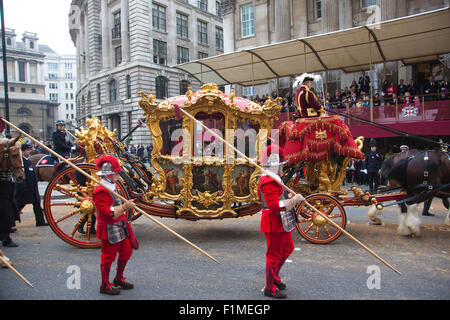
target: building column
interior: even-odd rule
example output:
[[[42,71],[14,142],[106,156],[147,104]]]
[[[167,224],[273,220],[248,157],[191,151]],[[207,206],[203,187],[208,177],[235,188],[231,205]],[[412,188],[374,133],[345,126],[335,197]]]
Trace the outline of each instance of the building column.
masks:
[[[397,9],[396,11],[397,5],[397,1],[387,0],[379,0],[379,4],[381,12],[381,21],[384,21],[396,18],[397,14]]]
[[[296,9],[295,4],[293,9],[294,15],[294,25],[297,21],[299,32],[298,37],[307,37],[308,35],[308,15],[307,4],[307,0],[300,0],[296,2],[293,4],[298,3],[298,9],[297,7]],[[299,14],[294,14],[297,12]]]
[[[19,65],[17,60],[14,61],[15,65],[15,81],[17,81],[18,83],[19,79]]]
[[[235,51],[235,14],[234,16],[235,10],[235,1],[226,0],[222,1],[223,19],[223,24],[224,46],[224,53],[229,53]]]
[[[285,41],[291,39],[291,19],[290,0],[277,0],[275,7],[275,27],[274,42],[278,42]]]
[[[326,33],[339,30],[339,2],[335,0],[323,0],[322,3],[323,16],[322,17],[322,28],[325,33]]]
[[[110,67],[110,54],[111,34],[109,21],[108,8],[108,0],[102,0],[101,5],[102,27],[102,63],[103,61],[102,68],[105,69],[109,69]]]
[[[26,64],[26,75],[25,82],[30,83],[31,81],[30,66],[30,61],[26,61],[25,66]]]
[[[352,11],[353,13],[352,6],[352,1],[350,0],[339,0],[339,29],[347,29],[352,27],[353,26],[353,22],[352,21],[353,17]]]
[[[149,49],[152,50],[151,39],[148,34],[151,29],[152,3],[147,0],[134,0],[129,2],[129,26],[130,30],[129,43],[130,48],[129,55],[130,60],[138,62],[151,63],[153,59],[151,54],[149,54]]]
[[[122,63],[126,63],[129,62],[130,58],[129,47],[129,32],[128,27],[129,15],[128,0],[121,0],[121,41],[122,59]]]

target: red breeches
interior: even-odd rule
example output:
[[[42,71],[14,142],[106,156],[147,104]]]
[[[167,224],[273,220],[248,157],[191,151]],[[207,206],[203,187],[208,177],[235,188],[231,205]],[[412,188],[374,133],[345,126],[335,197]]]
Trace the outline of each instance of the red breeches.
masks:
[[[291,233],[266,233],[265,235],[267,244],[266,261],[266,290],[276,291],[276,287],[274,283],[280,283],[281,279],[279,273],[286,260],[294,250],[294,247]]]
[[[266,259],[266,263],[271,266],[276,267],[281,263],[283,263],[290,255],[294,251],[294,246],[291,233],[267,233],[265,234],[267,246]]]
[[[118,243],[112,244],[107,240],[102,240],[101,255],[101,264],[108,263],[112,263],[115,259],[118,252],[119,255],[118,260],[128,260],[131,256],[132,252],[132,248],[128,237]]]

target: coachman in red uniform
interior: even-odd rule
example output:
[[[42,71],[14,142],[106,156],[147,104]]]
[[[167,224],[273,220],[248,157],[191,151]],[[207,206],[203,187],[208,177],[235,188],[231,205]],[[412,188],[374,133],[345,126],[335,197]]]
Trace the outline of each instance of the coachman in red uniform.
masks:
[[[319,103],[315,94],[312,90],[312,85],[315,79],[313,75],[304,74],[300,77],[301,85],[296,94],[297,112],[300,118],[319,117],[324,111],[323,106]]]
[[[122,203],[121,199],[117,197],[106,188],[101,185],[94,190],[93,199],[97,213],[97,238],[102,239],[101,256],[101,262],[100,267],[101,271],[102,283],[100,289],[100,293],[116,295],[120,293],[119,289],[132,289],[134,285],[124,280],[123,273],[127,263],[132,253],[132,249],[137,249],[138,245],[133,233],[131,226],[127,220],[125,214],[127,211],[135,207],[134,201],[129,200]],[[96,166],[100,171],[96,174],[102,177],[101,182],[110,189],[116,191],[115,183],[119,178],[119,173],[121,169],[119,162],[115,157],[107,155],[97,159]],[[118,253],[117,271],[113,283],[109,283],[109,276],[112,263],[114,262]]]
[[[281,178],[279,175],[282,170],[283,163],[283,152],[280,147],[272,145],[267,148],[261,159],[261,164],[267,167],[268,174],[263,173],[259,181],[258,189],[262,204],[261,232],[265,234],[267,246],[266,259],[266,283],[264,291],[264,295],[275,298],[286,298],[286,294],[279,291],[286,289],[286,285],[282,281],[279,274],[282,267],[287,259],[293,251],[294,247],[291,233],[284,230],[279,212],[286,210],[290,210],[297,204],[304,200],[303,196],[298,194],[291,198],[286,200],[282,200],[283,190],[281,186],[277,181],[281,182]]]

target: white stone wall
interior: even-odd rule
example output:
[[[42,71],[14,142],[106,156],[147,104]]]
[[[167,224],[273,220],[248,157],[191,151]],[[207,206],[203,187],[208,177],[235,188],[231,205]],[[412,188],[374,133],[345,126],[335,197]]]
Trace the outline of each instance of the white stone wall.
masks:
[[[200,88],[200,83],[194,78],[169,66],[177,64],[177,45],[189,48],[190,60],[197,60],[199,50],[211,56],[223,53],[223,50],[216,50],[216,27],[222,27],[222,18],[216,15],[216,2],[209,0],[207,13],[197,8],[197,1],[160,0],[155,3],[166,7],[166,32],[152,30],[152,0],[82,0],[72,3],[71,14],[69,18],[70,33],[77,50],[78,69],[81,74],[77,96],[78,107],[77,118],[79,126],[84,125],[87,117],[95,116],[101,119],[102,123],[112,129],[113,119],[118,115],[120,119],[120,132],[123,137],[138,123],[138,118],[142,116],[142,111],[138,105],[139,98],[138,91],[155,93],[155,78],[163,74],[169,81],[168,91],[170,96],[179,95],[179,84],[181,80],[190,80],[194,90]],[[167,65],[163,66],[153,63],[153,38],[167,43]],[[189,16],[189,41],[176,36],[176,12],[181,12]],[[197,33],[197,19],[208,23],[208,45],[198,44]],[[111,40],[111,30],[113,26],[113,13],[121,11],[121,40]],[[133,144],[148,144],[150,140],[147,128],[143,127],[133,133]],[[116,79],[118,92],[116,102],[109,102],[109,81]],[[118,45],[122,45],[122,63],[114,67],[114,48]],[[126,75],[129,75],[131,80],[131,99],[127,99]],[[97,100],[97,83],[101,85],[100,105]],[[125,25],[129,25],[129,32],[126,31]],[[131,127],[128,125],[131,112]]]

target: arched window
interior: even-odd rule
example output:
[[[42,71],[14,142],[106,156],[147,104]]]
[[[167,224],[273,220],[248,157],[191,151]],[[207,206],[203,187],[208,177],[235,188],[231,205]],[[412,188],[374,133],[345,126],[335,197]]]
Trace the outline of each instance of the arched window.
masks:
[[[127,99],[131,99],[131,79],[130,75],[127,75],[126,77],[127,93]]]
[[[31,40],[29,45],[32,50],[34,47],[34,42],[32,41]]]
[[[9,37],[7,37],[7,41],[6,39],[7,45],[11,45],[12,43],[11,38]]]
[[[32,114],[31,110],[25,107],[22,107],[17,110],[17,115],[30,115]]]
[[[114,79],[109,82],[109,101],[111,102],[115,102],[117,99],[117,81]]]
[[[18,126],[19,128],[20,129],[28,134],[32,133],[31,132],[31,126],[27,124],[21,124]]]
[[[168,80],[166,77],[162,76],[158,76],[155,80],[156,88],[156,98],[159,99],[163,99],[167,97],[168,97]]]
[[[101,85],[99,84],[97,84],[97,104],[100,105],[101,103]]]
[[[189,89],[190,82],[187,80],[181,80],[180,83],[180,90],[179,94],[181,95],[185,95],[186,93]]]

